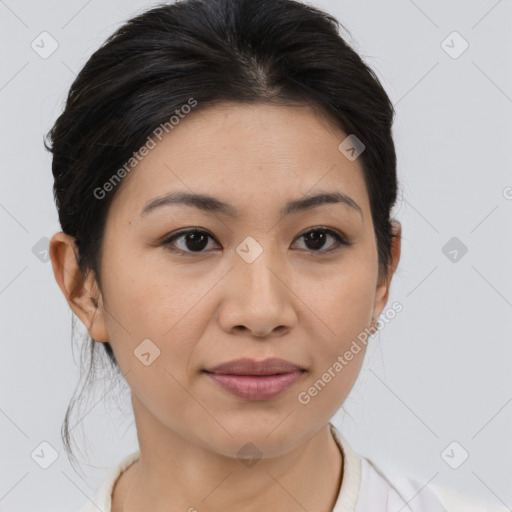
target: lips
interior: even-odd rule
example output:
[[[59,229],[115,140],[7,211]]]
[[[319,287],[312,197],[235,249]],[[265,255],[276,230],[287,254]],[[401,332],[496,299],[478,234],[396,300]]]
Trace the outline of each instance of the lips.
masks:
[[[257,361],[245,358],[224,363],[210,369],[204,371],[215,374],[232,375],[259,376],[272,375],[276,375],[295,372],[304,370],[302,367],[282,359],[272,358],[261,361]]]
[[[223,389],[240,398],[247,400],[259,401],[272,399],[283,393],[296,383],[302,377],[306,370],[297,365],[281,359],[272,358],[260,362],[248,359],[241,359],[228,362],[204,371],[206,375]]]

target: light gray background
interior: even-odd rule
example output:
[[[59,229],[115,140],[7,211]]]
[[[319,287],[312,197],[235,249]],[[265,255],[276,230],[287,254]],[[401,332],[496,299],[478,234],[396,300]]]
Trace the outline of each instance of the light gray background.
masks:
[[[398,299],[405,309],[372,340],[362,372],[349,398],[334,420],[354,449],[383,468],[398,468],[399,472],[512,508],[512,271],[512,183],[510,141],[512,130],[512,2],[508,1],[317,0],[313,3],[335,15],[353,36],[347,40],[377,72],[398,112],[394,128],[401,192],[395,214],[403,226],[403,252],[389,304]],[[31,249],[42,239],[60,230],[52,195],[51,159],[42,146],[42,137],[60,113],[69,85],[92,52],[126,19],[154,3],[130,0],[46,1],[0,0],[0,23],[3,54],[0,87],[2,158],[0,200],[0,220],[3,244],[0,281],[1,331],[2,338],[0,421],[3,442],[1,446],[0,511],[75,511],[89,498],[114,464],[137,447],[132,418],[117,410],[110,400],[117,392],[110,381],[100,382],[87,414],[74,433],[84,427],[90,449],[83,476],[76,473],[67,459],[60,440],[60,425],[80,372],[71,353],[71,313],[54,280],[50,262],[41,262]],[[455,440],[470,454],[468,460],[455,471],[446,464],[440,453]],[[51,56],[43,60],[30,46],[43,30],[49,32],[60,46]],[[45,440],[58,451],[58,459],[45,471],[30,456]],[[447,54],[441,43],[455,30],[470,44],[457,59]],[[453,236],[468,247],[468,253],[454,263],[441,250]],[[461,48],[459,40],[447,41],[453,52]],[[125,411],[131,410],[125,393]]]

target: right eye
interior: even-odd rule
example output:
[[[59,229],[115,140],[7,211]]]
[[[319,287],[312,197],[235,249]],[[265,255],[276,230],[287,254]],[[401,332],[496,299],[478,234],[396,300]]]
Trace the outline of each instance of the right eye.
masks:
[[[207,231],[198,229],[192,229],[184,231],[173,234],[165,239],[161,243],[172,251],[185,253],[189,254],[207,252],[203,250],[208,246],[209,239],[215,241],[215,239]],[[174,243],[179,240],[179,244]]]

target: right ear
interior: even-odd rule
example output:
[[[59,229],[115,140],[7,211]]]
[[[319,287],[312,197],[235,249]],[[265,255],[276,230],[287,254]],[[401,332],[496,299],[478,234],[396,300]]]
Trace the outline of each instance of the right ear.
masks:
[[[80,271],[77,260],[78,252],[74,238],[62,232],[54,233],[50,241],[50,255],[54,276],[72,311],[76,314],[87,329],[90,335],[95,341],[101,342],[110,341],[106,326],[104,308],[102,307],[103,301],[94,273],[90,271],[86,276]]]

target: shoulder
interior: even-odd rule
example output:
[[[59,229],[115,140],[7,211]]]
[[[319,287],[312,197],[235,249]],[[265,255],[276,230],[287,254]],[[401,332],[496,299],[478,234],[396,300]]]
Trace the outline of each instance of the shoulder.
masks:
[[[448,512],[506,512],[510,510],[504,506],[493,505],[479,500],[477,499],[440,486],[431,486],[432,490],[436,493]]]
[[[442,486],[422,483],[411,477],[403,476],[389,477],[390,484],[402,498],[410,500],[409,503],[417,503],[421,512],[425,511],[436,510],[433,502],[438,502],[441,506],[442,512],[506,512],[510,509],[500,506],[491,504]],[[413,506],[412,510],[417,510]]]
[[[140,458],[140,451],[137,450],[123,458],[117,465],[110,469],[107,476],[103,481],[97,490],[93,498],[87,500],[87,502],[76,512],[98,512],[99,509],[102,512],[111,512],[112,492],[117,481],[122,473],[133,463]]]
[[[508,508],[490,504],[447,488],[419,481],[414,477],[402,474],[398,471],[389,467],[385,469],[368,459],[357,454],[340,432],[331,424],[333,434],[344,454],[345,465],[342,484],[337,502],[333,512],[395,512],[399,510],[403,512],[511,512]]]

